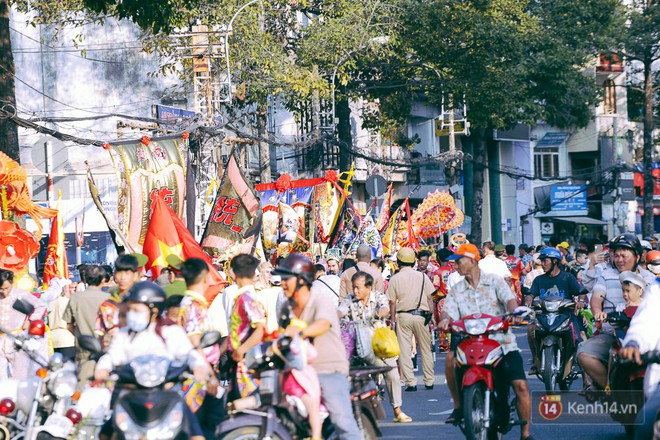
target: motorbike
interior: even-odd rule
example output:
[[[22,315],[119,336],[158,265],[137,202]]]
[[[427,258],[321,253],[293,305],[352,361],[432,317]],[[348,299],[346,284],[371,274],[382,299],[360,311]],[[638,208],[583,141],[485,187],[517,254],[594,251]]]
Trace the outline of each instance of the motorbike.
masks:
[[[556,296],[551,296],[544,298],[536,298],[532,304],[532,308],[537,311],[535,327],[535,347],[540,359],[540,366],[538,376],[545,386],[546,392],[551,393],[556,392],[557,385],[561,391],[568,391],[573,381],[578,378],[578,373],[574,369],[578,338],[577,331],[572,325],[572,317],[575,306],[575,301]]]
[[[643,389],[646,366],[620,359],[619,354],[626,331],[637,307],[631,307],[621,311],[609,312],[605,321],[613,326],[617,340],[610,349],[610,355],[607,374],[608,382],[604,391],[588,391],[585,398],[591,402],[600,401],[611,405],[615,403],[619,406],[624,406],[642,408],[644,401]],[[632,435],[634,428],[635,416],[629,413],[621,412],[611,412],[610,415],[613,420],[622,424],[627,434]]]
[[[119,392],[113,407],[112,421],[114,436],[121,440],[152,438],[164,440],[179,440],[191,438],[187,428],[189,425],[185,410],[186,400],[176,391],[169,388],[169,384],[178,384],[191,377],[187,364],[161,356],[148,355],[137,357],[114,371],[111,378]],[[79,343],[81,347],[97,355],[103,352],[100,341],[92,336],[84,335],[79,337]],[[200,347],[205,348],[221,342],[221,338],[219,332],[205,332],[201,338]]]
[[[32,320],[26,334],[14,335],[2,329],[0,331],[13,340],[19,350],[26,354],[38,368],[35,374],[21,380],[11,379],[3,380],[0,384],[0,438],[8,439],[42,440],[49,439],[66,439],[77,435],[77,426],[82,420],[81,414],[74,408],[77,380],[75,365],[71,362],[64,362],[61,354],[56,353],[47,361],[40,353],[44,345],[45,323],[40,320]],[[33,305],[18,299],[13,305],[14,309],[28,316],[34,311]]]
[[[489,338],[489,335],[507,331],[510,326],[508,318],[512,316],[526,316],[533,311],[521,305],[512,314],[501,317],[482,314],[470,315],[452,322],[452,330],[456,333],[467,336],[457,346],[455,359],[461,392],[462,409],[464,413],[460,427],[468,440],[483,440],[497,438],[511,430],[514,426],[528,423],[528,421],[516,420],[516,399],[509,400],[509,387],[504,394],[496,391],[493,374],[493,370],[504,357],[503,349],[499,342]]]
[[[248,368],[255,373],[260,382],[257,393],[235,400],[228,405],[228,418],[220,424],[216,433],[217,438],[227,440],[239,439],[244,440],[276,439],[281,440],[301,439],[309,436],[309,427],[306,410],[299,398],[282,393],[284,373],[291,368],[286,356],[290,353],[292,338],[283,336],[276,340],[263,343],[249,351],[245,358]],[[373,440],[382,435],[377,425],[377,420],[386,417],[378,395],[378,389],[371,376],[389,370],[389,367],[360,367],[351,371],[352,390],[351,401],[355,417],[365,439]],[[337,439],[326,413],[322,412],[325,417],[323,427],[323,437],[329,439]]]

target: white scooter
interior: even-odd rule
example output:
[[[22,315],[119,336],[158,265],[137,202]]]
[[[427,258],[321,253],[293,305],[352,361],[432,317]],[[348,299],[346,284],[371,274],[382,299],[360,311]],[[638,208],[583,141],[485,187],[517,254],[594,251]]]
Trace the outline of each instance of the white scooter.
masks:
[[[42,357],[45,331],[45,322],[38,320],[33,320],[25,334],[14,335],[2,329],[0,331],[13,340],[19,350],[28,356],[35,366],[39,367],[35,374],[21,380],[11,379],[0,381],[0,438],[8,440],[68,439],[78,437],[83,416],[79,409],[73,408],[77,397],[76,388],[78,382],[75,365],[71,362],[64,362],[61,354],[55,353],[48,362]],[[34,309],[32,305],[21,300],[17,300],[12,307],[27,316],[31,315]],[[83,405],[82,409],[87,411]]]

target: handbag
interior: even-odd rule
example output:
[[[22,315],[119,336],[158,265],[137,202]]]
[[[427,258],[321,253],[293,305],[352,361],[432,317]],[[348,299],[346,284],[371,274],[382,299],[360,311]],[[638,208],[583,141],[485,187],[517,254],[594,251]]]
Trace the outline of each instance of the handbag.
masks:
[[[360,322],[355,322],[356,334],[356,351],[358,357],[368,362],[373,363],[376,358],[372,345],[372,341],[374,333],[374,329],[370,325]]]
[[[350,359],[353,355],[355,351],[355,345],[356,335],[355,326],[349,321],[341,321],[340,326],[340,330],[341,338],[345,348],[346,354],[347,359],[351,360]]]
[[[396,335],[394,331],[388,327],[380,327],[375,330],[372,340],[372,348],[375,355],[381,359],[385,359],[397,357],[400,353],[400,349]]]

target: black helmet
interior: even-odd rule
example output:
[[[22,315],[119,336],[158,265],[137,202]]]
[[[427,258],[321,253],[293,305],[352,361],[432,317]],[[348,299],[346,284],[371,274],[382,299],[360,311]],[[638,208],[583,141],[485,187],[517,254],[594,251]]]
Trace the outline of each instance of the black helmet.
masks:
[[[626,248],[632,250],[636,256],[641,256],[643,251],[642,245],[636,235],[629,233],[625,233],[617,236],[611,240],[609,246],[612,253],[618,248]]]
[[[138,302],[147,305],[150,309],[157,308],[160,314],[163,310],[165,305],[166,295],[163,289],[157,284],[147,281],[142,281],[133,285],[129,291],[123,298],[123,302]]]
[[[273,271],[273,275],[280,275],[284,279],[293,276],[304,279],[310,286],[313,283],[316,270],[314,265],[310,259],[303,255],[294,253],[285,258]]]

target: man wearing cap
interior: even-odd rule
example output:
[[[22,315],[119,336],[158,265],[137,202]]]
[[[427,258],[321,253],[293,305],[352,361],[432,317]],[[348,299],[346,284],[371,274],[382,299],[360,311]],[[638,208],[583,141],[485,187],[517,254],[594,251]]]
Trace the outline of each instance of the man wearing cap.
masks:
[[[352,291],[352,284],[351,280],[353,275],[359,271],[369,273],[374,278],[374,292],[384,292],[384,284],[381,272],[370,265],[371,257],[372,257],[371,248],[369,245],[363,244],[358,247],[356,252],[357,266],[352,267],[342,273],[339,294],[339,304],[347,294],[348,296]]]
[[[502,277],[482,271],[478,263],[480,259],[477,247],[471,244],[464,244],[448,259],[455,260],[455,269],[466,277],[453,287],[448,293],[438,327],[441,331],[447,331],[452,321],[477,313],[500,316],[513,312],[517,305],[516,297]],[[521,439],[530,439],[531,403],[522,359],[514,334],[510,330],[505,333],[496,333],[488,336],[502,345],[504,357],[494,369],[495,385],[502,390],[508,389],[509,383],[516,394],[519,419],[529,422],[521,427]],[[447,381],[454,401],[454,410],[447,421],[449,423],[457,423],[462,417],[457,387],[456,373],[454,369],[454,353],[458,344],[458,338],[451,338],[452,353],[447,355],[446,362]],[[500,395],[508,395],[501,391]],[[514,322],[520,320],[514,317]]]
[[[495,256],[495,244],[491,241],[485,241],[482,246],[482,251],[484,258],[479,260],[479,268],[484,272],[499,276],[505,280],[510,287],[512,285],[511,274],[505,262]]]
[[[396,330],[400,351],[399,364],[406,387],[405,391],[417,391],[417,381],[414,374],[411,356],[412,348],[412,339],[414,335],[422,360],[423,378],[426,389],[433,389],[434,379],[434,363],[431,350],[431,332],[428,324],[432,322],[433,298],[435,288],[428,276],[413,269],[416,261],[415,251],[409,247],[404,247],[397,252],[397,263],[401,270],[390,279],[387,291],[392,319],[396,324]]]
[[[340,274],[340,263],[339,261],[336,257],[332,256],[327,258],[326,263],[327,261],[327,275],[332,275],[339,276]]]
[[[569,262],[573,260],[573,258],[569,251],[570,244],[568,242],[564,241],[565,242],[560,242],[556,247],[562,254],[563,258],[562,260],[562,264],[566,266]]]

